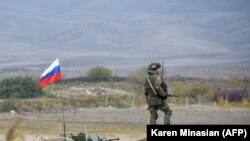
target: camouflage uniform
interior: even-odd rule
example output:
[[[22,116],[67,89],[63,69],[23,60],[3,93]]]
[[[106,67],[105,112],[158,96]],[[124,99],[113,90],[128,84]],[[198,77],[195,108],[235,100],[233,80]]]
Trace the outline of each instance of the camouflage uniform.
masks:
[[[167,98],[167,89],[163,89],[162,84],[164,83],[163,81],[156,70],[162,66],[158,63],[153,63],[149,65],[149,69],[145,83],[144,87],[145,89],[145,94],[148,106],[148,109],[150,113],[150,123],[151,125],[155,125],[158,117],[157,111],[160,110],[165,113],[164,120],[164,124],[169,125],[170,123],[170,118],[172,114],[172,112],[168,105],[166,100]],[[154,90],[151,88],[150,84],[151,82],[152,86],[154,89]],[[149,84],[148,80],[149,79],[150,83]],[[156,94],[154,93],[156,92]],[[154,91],[155,90],[155,92]]]

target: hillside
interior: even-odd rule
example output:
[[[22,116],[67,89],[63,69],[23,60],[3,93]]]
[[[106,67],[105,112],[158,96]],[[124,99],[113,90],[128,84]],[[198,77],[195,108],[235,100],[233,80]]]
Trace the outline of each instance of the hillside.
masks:
[[[249,63],[250,43],[250,21],[249,16],[250,2],[246,0],[224,0],[198,1],[194,0],[184,1],[167,1],[163,0],[147,1],[141,0],[133,1],[111,0],[108,2],[99,0],[95,1],[87,0],[84,1],[80,0],[45,0],[41,1],[37,0],[14,0],[10,1],[0,1],[0,68],[9,67],[45,67],[49,63],[56,58],[60,58],[62,63],[66,67],[87,67],[98,64],[113,67],[133,67],[153,61],[157,61],[166,60],[170,66],[204,65],[231,63],[236,64]]]

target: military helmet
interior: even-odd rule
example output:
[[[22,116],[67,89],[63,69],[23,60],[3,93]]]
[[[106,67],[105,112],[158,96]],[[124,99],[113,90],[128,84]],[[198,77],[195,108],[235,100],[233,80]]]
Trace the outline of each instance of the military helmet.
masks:
[[[161,64],[159,63],[152,63],[150,64],[148,69],[151,70],[155,70],[161,67]]]

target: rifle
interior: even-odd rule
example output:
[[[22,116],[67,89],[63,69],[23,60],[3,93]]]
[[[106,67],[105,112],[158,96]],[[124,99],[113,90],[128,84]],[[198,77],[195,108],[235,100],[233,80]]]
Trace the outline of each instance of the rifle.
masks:
[[[119,138],[109,139],[105,138],[101,138],[100,141],[112,141],[119,140]]]
[[[168,94],[167,92],[167,97],[177,97],[179,96],[172,94]]]
[[[163,71],[164,67],[164,62],[162,62],[162,66],[161,75],[160,74],[162,81],[162,82],[161,86],[166,94],[166,97],[179,97],[173,94],[169,94],[167,88],[167,86],[163,79],[163,75],[164,69]]]
[[[167,92],[167,86],[163,79],[164,66],[164,62],[162,62],[162,64],[161,75],[160,75],[162,82],[161,86],[166,94]]]

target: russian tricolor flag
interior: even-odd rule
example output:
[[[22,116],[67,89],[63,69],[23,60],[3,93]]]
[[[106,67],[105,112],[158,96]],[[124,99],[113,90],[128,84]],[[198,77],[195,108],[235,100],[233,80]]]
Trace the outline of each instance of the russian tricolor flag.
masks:
[[[42,87],[48,84],[55,82],[56,80],[60,80],[61,78],[61,73],[60,68],[59,59],[56,59],[50,66],[50,67],[45,70],[41,76],[40,82],[38,84],[39,87]]]

